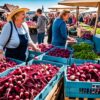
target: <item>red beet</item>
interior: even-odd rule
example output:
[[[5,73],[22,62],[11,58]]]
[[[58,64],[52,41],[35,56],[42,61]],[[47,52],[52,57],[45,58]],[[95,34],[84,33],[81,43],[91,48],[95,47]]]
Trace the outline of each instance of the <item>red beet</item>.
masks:
[[[57,48],[53,50],[48,53],[48,55],[54,56],[58,57],[69,58],[70,54],[70,51],[66,49],[63,49]]]
[[[100,82],[100,68],[99,70],[100,64],[84,63],[86,64],[83,64],[79,66],[77,66],[74,64],[70,67],[67,68],[67,76],[68,80],[75,81],[79,80],[80,81],[94,82]]]

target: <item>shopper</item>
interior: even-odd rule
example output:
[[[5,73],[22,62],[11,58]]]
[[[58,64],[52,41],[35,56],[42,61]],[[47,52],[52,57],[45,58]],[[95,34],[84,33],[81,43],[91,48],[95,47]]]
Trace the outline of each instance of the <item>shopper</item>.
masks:
[[[68,23],[70,25],[72,25],[73,21],[72,16],[72,14],[70,14],[68,20],[67,24]]]
[[[46,25],[46,21],[47,21],[45,16],[42,14],[42,10],[41,9],[37,9],[37,14],[38,18],[37,22],[37,26],[38,40],[38,44],[40,44],[44,42],[45,30]]]
[[[23,61],[27,61],[26,60],[28,57],[28,49],[27,51],[28,46],[30,46],[34,49],[32,50],[39,51],[39,50],[36,46],[32,41],[29,35],[29,30],[27,25],[24,21],[25,17],[25,12],[29,11],[28,10],[27,8],[20,8],[15,10],[10,14],[9,15],[7,19],[9,22],[3,27],[0,37],[0,60],[3,60],[4,56],[3,54],[3,50],[4,48],[6,49],[5,54],[6,58],[7,57],[18,59]]]
[[[36,12],[32,19],[33,22],[37,23],[38,15],[37,17]],[[33,30],[34,33],[32,34],[37,34],[37,29],[35,27]]]
[[[60,17],[56,18],[54,21],[52,29],[52,44],[56,46],[65,46],[66,42],[67,39],[71,40],[75,40],[74,39],[67,36],[68,34],[68,30],[66,25],[66,21],[68,20],[70,12],[68,11],[63,10],[60,14]]]
[[[55,18],[58,18],[60,16],[60,12],[56,12],[55,14]]]
[[[81,23],[85,22],[83,20],[83,16],[82,13],[79,17],[79,22]]]
[[[95,26],[96,18],[96,14],[91,15],[93,16],[91,22],[90,21],[90,26]]]
[[[52,27],[54,19],[54,14],[52,12],[49,16],[48,28],[47,28],[48,40],[47,39],[48,44],[51,44],[52,38]]]

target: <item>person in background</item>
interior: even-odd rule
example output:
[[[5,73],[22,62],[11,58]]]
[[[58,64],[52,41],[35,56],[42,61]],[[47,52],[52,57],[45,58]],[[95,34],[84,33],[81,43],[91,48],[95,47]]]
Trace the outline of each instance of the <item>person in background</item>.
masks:
[[[60,13],[61,12],[56,12],[55,14],[55,18],[59,17]]]
[[[47,39],[48,44],[51,44],[52,38],[52,27],[54,19],[54,14],[52,13],[50,13],[49,16],[48,28],[47,28],[48,40]]]
[[[90,22],[90,26],[95,26],[96,16],[96,14],[91,15],[93,16]]]
[[[38,15],[37,17],[36,12],[32,19],[33,22],[37,23]],[[37,34],[37,29],[35,27],[33,30],[34,34]]]
[[[72,16],[72,22],[74,26],[76,23],[76,18],[74,14]]]
[[[90,22],[90,17],[91,16],[88,15],[84,16],[84,22],[85,24],[89,24]]]
[[[68,19],[67,24],[72,25],[73,21],[72,16],[72,14],[70,14]]]
[[[36,27],[32,27],[31,29],[30,27],[30,34],[31,38],[34,43],[37,43],[37,28]],[[34,17],[33,15],[31,20],[33,24],[33,25],[37,23],[38,16],[36,14],[35,12]]]
[[[66,25],[66,21],[68,20],[70,12],[65,10],[64,10],[60,13],[60,17],[56,18],[53,23],[52,30],[52,45],[59,46],[65,46],[66,44],[66,40],[73,41],[74,41],[74,39],[70,37],[68,37],[68,30]]]
[[[40,44],[44,42],[45,30],[47,20],[45,16],[42,14],[42,10],[41,9],[37,9],[37,12],[36,13],[38,17],[37,22],[37,27],[36,25],[37,29],[37,34],[38,40],[38,44]]]
[[[40,51],[32,41],[29,34],[29,30],[27,24],[24,22],[25,18],[25,13],[29,11],[27,8],[21,8],[17,9],[10,13],[7,18],[8,21],[4,26],[0,35],[0,60],[3,60],[5,58],[3,54],[4,50],[6,50],[5,52],[5,56],[8,57],[17,59],[22,61],[26,61],[28,57],[28,46],[30,46],[33,50],[38,51]]]
[[[84,21],[83,20],[83,16],[82,13],[79,17],[79,22],[83,23]]]

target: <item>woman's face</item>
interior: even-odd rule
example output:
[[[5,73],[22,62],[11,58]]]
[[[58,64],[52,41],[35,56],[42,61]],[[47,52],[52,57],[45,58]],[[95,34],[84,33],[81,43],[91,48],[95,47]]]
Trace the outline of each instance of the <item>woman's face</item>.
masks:
[[[26,15],[25,17],[25,12],[22,12],[18,13],[18,14],[16,18],[16,20],[20,22],[24,22]]]
[[[63,20],[66,21],[68,20],[70,14],[67,14],[63,16]]]

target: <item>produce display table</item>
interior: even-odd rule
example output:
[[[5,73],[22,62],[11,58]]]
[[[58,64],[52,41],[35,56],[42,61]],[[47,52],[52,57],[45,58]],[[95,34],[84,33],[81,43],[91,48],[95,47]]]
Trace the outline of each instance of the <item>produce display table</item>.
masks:
[[[93,32],[94,28],[95,27],[92,27],[86,24],[82,23],[79,25],[84,29],[88,31]],[[97,26],[96,33],[96,34],[100,34],[100,28],[98,27]]]
[[[84,49],[85,47],[85,50],[89,50],[92,51],[94,47],[92,48],[91,48],[93,44],[91,43],[92,41],[87,39],[79,38],[77,38],[77,44],[83,42],[88,44],[87,47],[85,43],[83,47],[81,43],[81,48],[79,47],[76,48],[72,46],[62,47],[54,47],[50,46],[50,48],[46,48],[46,52],[41,52],[29,51],[29,62],[28,60],[27,65],[31,66],[33,64],[42,64],[40,63],[47,64],[51,64],[55,66],[55,65],[60,68],[59,72],[52,78],[42,90],[34,99],[35,100],[63,100],[63,98],[66,100],[80,100],[80,97],[82,98],[81,100],[91,100],[88,98],[92,98],[92,100],[100,100],[99,96],[97,93],[95,97],[90,91],[90,94],[85,94],[83,89],[82,91],[79,89],[81,88],[85,88],[89,89],[91,88],[91,84],[93,85],[95,82],[86,82],[81,81],[77,82],[75,81],[71,81],[66,77],[67,75],[65,71],[68,67],[69,66],[74,63],[77,65],[83,64],[87,62],[90,63],[96,63],[94,64],[100,63],[100,61],[96,60],[81,59],[76,59],[74,55],[73,57],[75,51],[78,52]],[[3,75],[4,76],[8,75],[10,73],[15,70],[17,69],[15,68],[20,68],[20,66],[18,66],[14,68],[5,72]],[[62,98],[60,98],[60,95],[64,95],[65,96]],[[63,89],[64,93],[60,94]],[[100,87],[100,82],[96,82],[98,84],[99,84]],[[64,83],[64,88],[62,88],[62,87]],[[43,48],[43,43],[42,45],[42,50]],[[81,91],[81,93],[79,92]],[[36,59],[37,58],[39,59]]]

